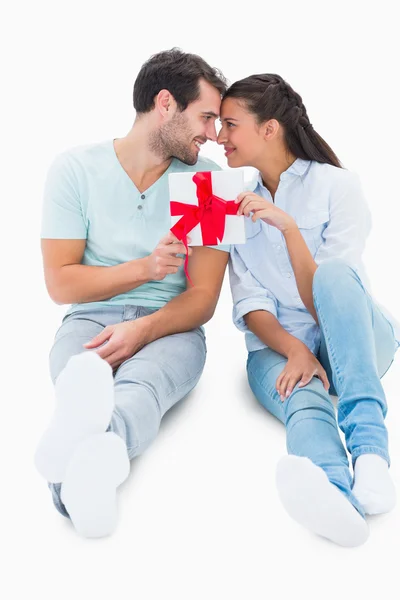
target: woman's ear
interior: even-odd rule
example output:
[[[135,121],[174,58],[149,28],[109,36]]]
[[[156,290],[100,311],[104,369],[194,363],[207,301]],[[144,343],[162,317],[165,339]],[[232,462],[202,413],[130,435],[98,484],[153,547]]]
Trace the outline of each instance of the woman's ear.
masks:
[[[266,140],[270,140],[274,138],[277,134],[280,128],[280,126],[279,122],[275,119],[270,119],[263,124],[263,129],[264,137]]]

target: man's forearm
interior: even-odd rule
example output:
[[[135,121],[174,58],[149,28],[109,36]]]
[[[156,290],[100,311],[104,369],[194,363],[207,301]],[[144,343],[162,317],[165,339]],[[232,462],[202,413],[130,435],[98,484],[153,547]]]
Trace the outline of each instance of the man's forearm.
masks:
[[[101,301],[129,291],[143,284],[148,281],[147,277],[146,258],[131,261],[110,267],[102,267],[77,264],[64,266],[56,270],[49,269],[49,276],[46,282],[49,293],[54,302],[61,304],[83,303]]]
[[[312,289],[314,273],[318,268],[298,228],[286,231],[284,235],[296,281],[300,296],[304,304],[317,323],[318,320],[314,305]]]
[[[218,298],[200,287],[197,286],[187,290],[174,298],[170,301],[162,308],[145,318],[148,325],[148,343],[162,337],[176,333],[188,331],[201,326],[211,319],[214,313]]]
[[[303,343],[290,334],[281,326],[279,322],[273,314],[264,310],[250,312],[243,317],[247,326],[263,343],[273,350],[287,357],[291,351]]]

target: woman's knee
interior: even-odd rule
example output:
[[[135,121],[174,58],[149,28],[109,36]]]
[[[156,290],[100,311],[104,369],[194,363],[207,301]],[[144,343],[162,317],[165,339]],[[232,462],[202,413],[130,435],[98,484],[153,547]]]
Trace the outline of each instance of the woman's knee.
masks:
[[[293,418],[295,414],[303,411],[304,416],[310,417],[312,415],[316,417],[323,415],[329,416],[329,420],[334,419],[336,420],[334,407],[328,392],[324,388],[320,379],[313,377],[310,383],[303,387],[296,386],[289,398],[284,401],[285,406],[286,422]]]
[[[314,274],[313,281],[313,291],[318,293],[321,289],[325,289],[329,286],[336,289],[348,280],[349,277],[357,277],[357,275],[351,266],[341,259],[329,259],[318,266],[318,267]]]

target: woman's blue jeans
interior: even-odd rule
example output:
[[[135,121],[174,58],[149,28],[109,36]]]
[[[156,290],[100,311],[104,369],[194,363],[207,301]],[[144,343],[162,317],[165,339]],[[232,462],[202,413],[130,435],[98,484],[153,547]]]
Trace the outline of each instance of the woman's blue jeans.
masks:
[[[313,297],[321,332],[321,343],[317,357],[326,371],[331,385],[329,392],[325,391],[321,381],[314,377],[309,384],[301,388],[295,387],[289,398],[282,402],[275,387],[276,381],[287,361],[285,357],[268,348],[249,353],[247,369],[250,386],[256,397],[263,406],[286,425],[287,437],[287,447],[289,454],[308,457],[325,471],[330,481],[344,493],[363,516],[364,511],[352,493],[352,483],[347,454],[339,435],[338,425],[344,434],[347,449],[351,455],[353,464],[360,454],[371,453],[379,455],[390,464],[388,449],[388,434],[384,422],[387,411],[386,399],[380,379],[390,367],[398,346],[394,336],[393,328],[369,295],[355,271],[341,260],[330,260],[319,266],[313,278]],[[337,421],[330,394],[338,396]]]

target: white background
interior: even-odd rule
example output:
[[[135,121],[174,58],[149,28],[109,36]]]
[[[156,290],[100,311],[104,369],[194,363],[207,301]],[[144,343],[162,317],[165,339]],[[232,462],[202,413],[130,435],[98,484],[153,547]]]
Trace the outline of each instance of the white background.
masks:
[[[398,558],[400,547],[399,510],[370,520],[371,537],[363,547],[345,550],[312,535],[290,520],[280,505],[274,483],[275,462],[286,452],[284,428],[257,404],[246,383],[244,339],[231,323],[231,295],[226,280],[216,314],[207,327],[209,354],[203,378],[193,394],[166,417],[158,439],[144,455],[133,462],[129,480],[120,489],[120,523],[113,537],[96,541],[78,538],[69,522],[54,510],[46,485],[33,468],[33,450],[52,412],[53,396],[46,357],[65,308],[50,302],[43,283],[39,238],[41,200],[45,173],[55,154],[71,146],[123,136],[133,123],[132,85],[141,65],[150,55],[173,46],[199,54],[226,74],[231,82],[255,72],[279,72],[301,94],[315,129],[328,141],[346,166],[360,175],[375,223],[364,257],[377,298],[399,316],[400,291],[397,266],[399,207],[398,173],[399,101],[397,89],[399,49],[395,2],[261,2],[258,9],[248,0],[241,3],[197,2],[89,2],[15,2],[0,14],[1,74],[1,290],[1,394],[2,410],[1,447],[0,544],[2,551],[0,586],[3,598],[82,599],[111,598],[197,600],[288,598],[399,598]],[[383,381],[388,399],[393,478],[400,489],[400,413],[398,388],[399,356]],[[208,142],[202,152],[226,167],[222,149]]]

